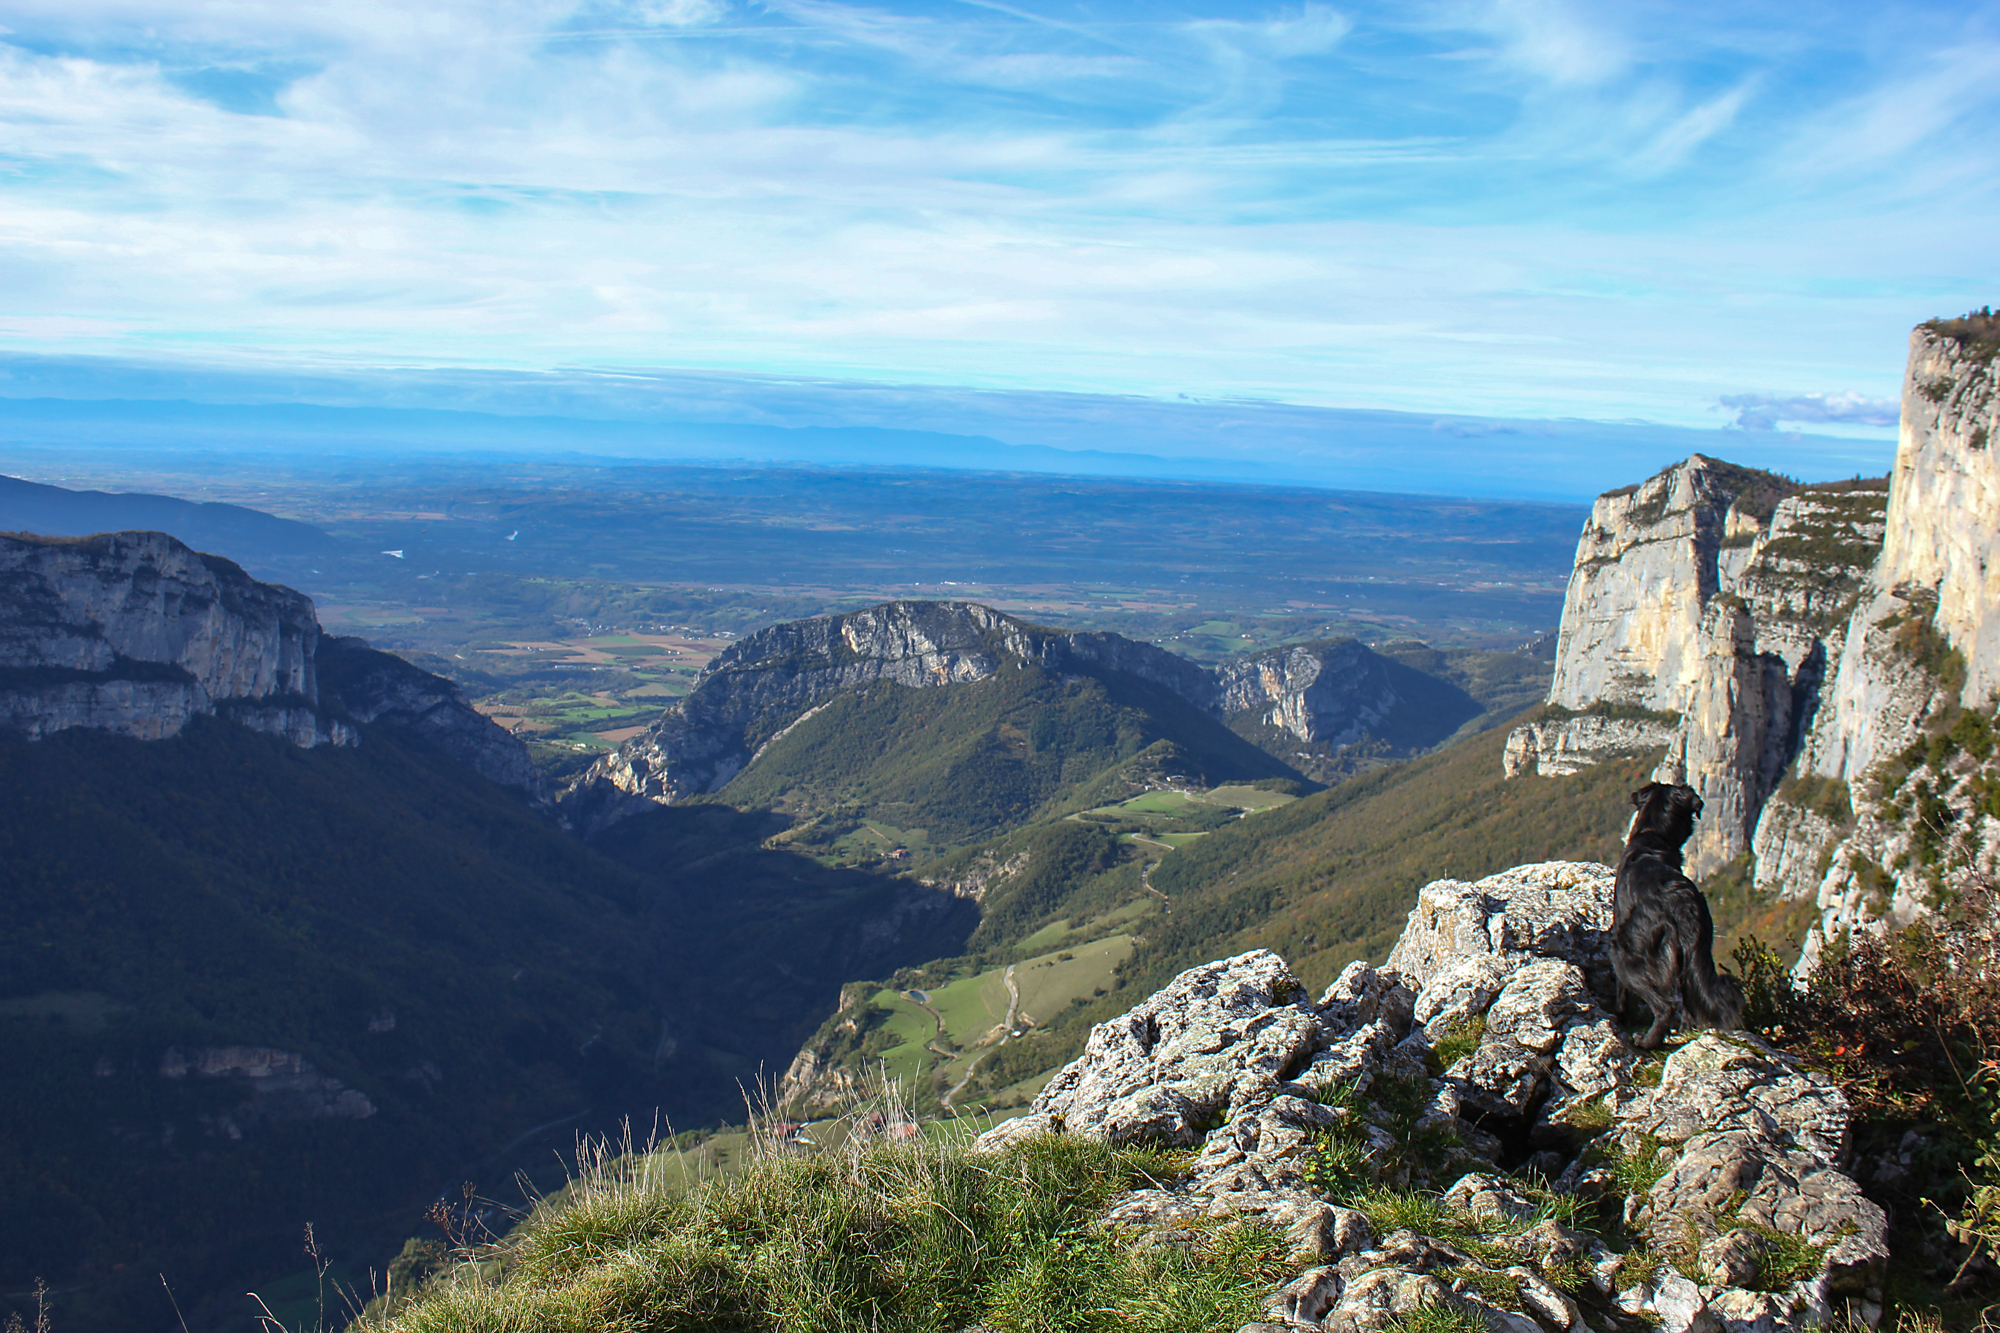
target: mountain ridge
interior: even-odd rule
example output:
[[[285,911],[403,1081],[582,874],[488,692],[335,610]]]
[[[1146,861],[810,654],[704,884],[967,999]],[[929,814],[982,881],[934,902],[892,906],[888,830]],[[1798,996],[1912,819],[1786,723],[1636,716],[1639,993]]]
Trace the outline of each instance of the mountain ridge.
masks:
[[[1148,683],[1237,728],[1265,726],[1306,742],[1339,750],[1397,717],[1420,673],[1347,639],[1269,649],[1210,670],[1162,648],[1103,631],[1065,631],[1038,626],[976,603],[908,600],[771,627],[741,639],[707,667],[694,689],[645,731],[590,767],[561,797],[564,812],[587,837],[644,808],[720,792],[790,725],[834,695],[882,680],[914,689],[970,683],[1031,664],[1058,675],[1120,674]],[[1485,709],[1455,685],[1433,680],[1424,701],[1438,715],[1428,739],[1433,744]],[[1423,737],[1424,724],[1415,722],[1412,739]]]

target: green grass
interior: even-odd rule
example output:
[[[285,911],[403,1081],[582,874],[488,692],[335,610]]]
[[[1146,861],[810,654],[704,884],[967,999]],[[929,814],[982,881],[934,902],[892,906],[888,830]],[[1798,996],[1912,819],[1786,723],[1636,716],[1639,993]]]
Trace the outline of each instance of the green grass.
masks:
[[[1262,789],[1240,784],[1226,784],[1212,789],[1202,794],[1202,799],[1211,803],[1237,807],[1249,813],[1255,813],[1284,806],[1299,798],[1289,793]]]
[[[1149,792],[1121,803],[1111,809],[1141,813],[1181,814],[1193,803],[1193,798],[1185,792],[1169,790],[1158,790]]]
[[[1081,935],[1087,938],[1098,934],[1108,927],[1131,922],[1154,911],[1156,907],[1154,900],[1147,899],[1129,903],[1111,912],[1074,924],[1068,919],[1055,921],[1020,940],[1015,948],[1026,953],[1047,951],[1071,936]]]
[[[1666,1173],[1670,1165],[1670,1159],[1662,1154],[1660,1140],[1650,1135],[1642,1135],[1639,1151],[1632,1154],[1614,1148],[1607,1157],[1619,1189],[1627,1196],[1647,1193]]]
[[[663,1154],[599,1164],[497,1246],[458,1262],[396,1308],[373,1307],[355,1327],[368,1333],[463,1333],[491,1329],[533,1329],[540,1333],[784,1329],[801,1333],[945,1333],[980,1322],[1006,1333],[1130,1330],[1147,1333],[1226,1333],[1258,1315],[1262,1295],[1287,1275],[1282,1236],[1252,1225],[1205,1226],[1188,1249],[1126,1250],[1090,1223],[1114,1193],[1164,1179],[1173,1163],[1159,1155],[1073,1138],[1040,1138],[983,1158],[952,1141],[869,1147],[855,1155],[765,1158],[742,1172],[687,1187],[663,1174]]]
[[[1452,1026],[1438,1034],[1433,1040],[1427,1061],[1434,1077],[1441,1076],[1462,1060],[1477,1050],[1483,1039],[1486,1028],[1486,1016],[1481,1014],[1469,1022]]]
[[[888,1075],[913,1088],[935,1087],[937,1075],[949,1086],[958,1084],[965,1062],[979,1056],[983,1044],[1008,1015],[1009,1001],[1004,966],[988,969],[928,990],[930,1010],[895,989],[880,989],[868,999],[872,1007],[885,1013],[878,1025],[889,1043],[870,1058],[886,1062]],[[1133,938],[1122,933],[1023,960],[1014,966],[1019,998],[1015,1016],[1015,1029],[1034,1025],[1109,984],[1117,966],[1132,954]],[[942,1044],[961,1053],[948,1061],[928,1048],[940,1036],[931,1009],[943,1020]]]
[[[1412,1313],[1393,1320],[1385,1326],[1384,1333],[1488,1333],[1488,1326],[1483,1316],[1471,1308],[1443,1301],[1438,1301],[1425,1304]]]
[[[1075,998],[1090,995],[1094,989],[1108,984],[1118,966],[1133,953],[1133,938],[1128,935],[1118,935],[1087,944],[1080,944],[1065,952],[1024,962],[1016,966],[1016,980],[1021,996],[1021,1009],[1041,1022]]]

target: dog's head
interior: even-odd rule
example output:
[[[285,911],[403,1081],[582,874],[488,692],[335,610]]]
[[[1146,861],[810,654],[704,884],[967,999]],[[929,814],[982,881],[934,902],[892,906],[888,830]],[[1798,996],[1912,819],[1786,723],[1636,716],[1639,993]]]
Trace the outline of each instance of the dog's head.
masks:
[[[1702,812],[1703,802],[1698,793],[1689,785],[1652,782],[1632,793],[1631,800],[1636,809],[1630,832],[1633,836],[1643,831],[1662,837],[1678,848],[1692,836],[1695,820]]]

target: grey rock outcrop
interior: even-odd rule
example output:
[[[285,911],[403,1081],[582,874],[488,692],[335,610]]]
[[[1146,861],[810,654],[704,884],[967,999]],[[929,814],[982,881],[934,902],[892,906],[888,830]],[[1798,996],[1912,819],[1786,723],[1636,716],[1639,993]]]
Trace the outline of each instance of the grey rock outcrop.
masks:
[[[314,658],[319,632],[310,599],[292,590],[257,582],[229,561],[197,553],[161,533],[120,533],[81,539],[46,539],[0,536],[0,728],[31,741],[75,726],[112,730],[150,740],[177,734],[193,716],[221,713],[242,724],[307,746],[350,739],[319,713]]]
[[[1137,1244],[1185,1244],[1191,1227],[1228,1219],[1281,1232],[1298,1275],[1271,1292],[1264,1321],[1242,1330],[1378,1331],[1440,1302],[1510,1333],[1568,1333],[1639,1317],[1676,1332],[1780,1333],[1824,1322],[1844,1307],[1865,1319],[1879,1318],[1887,1220],[1843,1171],[1849,1108],[1832,1084],[1742,1034],[1697,1034],[1668,1056],[1654,1087],[1605,1007],[1614,1000],[1606,944],[1612,882],[1606,866],[1546,862],[1471,882],[1444,880],[1427,885],[1386,965],[1354,964],[1313,1004],[1278,956],[1261,950],[1189,970],[1129,1014],[1095,1028],[1084,1054],[1054,1077],[1027,1113],[986,1133],[978,1147],[991,1152],[1038,1133],[1069,1133],[1195,1149],[1183,1179],[1116,1198],[1103,1221]],[[1367,1214],[1370,1184],[1434,1192],[1450,1225],[1439,1230],[1379,1229]],[[1547,1179],[1601,1201],[1601,1236],[1549,1216]],[[1767,1257],[1779,1233],[1813,1247],[1801,1271],[1780,1270]],[[1620,1198],[1617,1180],[1655,1178],[1655,1184]],[[1526,1147],[1536,1174],[1509,1169]]]
[[[1679,720],[1665,718],[1621,717],[1587,714],[1538,718],[1515,728],[1508,736],[1503,753],[1503,771],[1510,779],[1531,770],[1541,776],[1559,777],[1578,773],[1614,757],[1648,753],[1673,743],[1679,734]]]
[[[1896,466],[1887,482],[1806,487],[1697,456],[1634,489],[1601,497],[1579,544],[1548,701],[1554,714],[1517,728],[1505,753],[1506,772],[1563,773],[1667,737],[1661,776],[1685,780],[1701,791],[1707,809],[1689,850],[1690,871],[1701,877],[1747,855],[1757,888],[1778,898],[1815,899],[1821,913],[1801,966],[1841,932],[1906,921],[1938,887],[1938,856],[1911,858],[1912,845],[1937,842],[1914,826],[1912,808],[1870,802],[1882,773],[1952,707],[1991,708],[2000,680],[2000,473],[1991,444],[2000,425],[1994,364],[2000,321],[1980,316],[1922,326],[1912,334]],[[1989,873],[2000,861],[2000,830],[1970,797],[1973,761],[1957,759],[1951,772],[1925,775],[1927,790],[1948,790],[1949,859],[1959,873]],[[1837,821],[1797,790],[1817,782],[1844,787],[1847,814]],[[1678,719],[1669,725],[1633,721],[1635,708]]]
[[[1935,625],[1967,661],[1964,700],[1977,706],[2000,691],[2000,456],[2000,378],[1993,346],[2000,341],[2000,321],[1989,315],[1953,324],[1925,325],[1913,331],[1903,388],[1900,433],[1880,576],[1882,586],[1936,589]]]
[[[326,1119],[362,1120],[375,1116],[377,1109],[364,1093],[323,1072],[298,1053],[272,1048],[239,1045],[188,1050],[170,1047],[161,1054],[159,1076],[170,1081],[192,1077],[233,1081],[247,1089],[251,1096],[232,1107],[200,1117],[210,1135],[238,1141],[261,1123],[272,1121]]]
[[[708,666],[691,692],[645,731],[595,763],[561,797],[573,825],[590,835],[635,812],[721,789],[789,727],[836,695],[886,680],[912,689],[970,683],[1029,664],[1066,677],[1114,672],[1145,682],[1234,725],[1272,726],[1303,740],[1335,746],[1351,744],[1413,706],[1397,680],[1407,670],[1351,640],[1301,645],[1260,653],[1213,672],[1166,650],[1103,632],[1064,632],[1038,627],[974,603],[902,601],[851,613],[781,624],[740,639]]]
[[[1547,716],[1515,729],[1503,761],[1507,773],[1571,774],[1604,759],[1666,746],[1662,775],[1685,779],[1702,792],[1707,809],[1688,857],[1696,874],[1708,873],[1748,851],[1759,814],[1799,751],[1816,715],[1829,664],[1842,653],[1846,617],[1880,546],[1885,495],[1880,489],[1802,490],[1784,478],[1695,456],[1638,487],[1600,497],[1582,537],[1568,592]]]
[[[379,722],[416,734],[494,782],[538,794],[537,779],[521,741],[476,711],[454,684],[352,638],[323,638],[310,598],[291,589],[257,581],[226,559],[196,552],[164,533],[128,532],[76,539],[0,535],[0,733],[32,741],[72,728],[108,730],[146,741],[175,736],[196,716],[217,716],[303,747],[358,744],[357,723]]]

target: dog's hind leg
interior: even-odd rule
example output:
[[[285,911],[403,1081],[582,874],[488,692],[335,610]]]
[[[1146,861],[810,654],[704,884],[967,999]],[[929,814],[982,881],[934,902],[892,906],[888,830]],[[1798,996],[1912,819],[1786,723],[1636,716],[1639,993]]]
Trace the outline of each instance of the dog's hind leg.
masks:
[[[1636,1044],[1642,1050],[1654,1050],[1660,1047],[1681,1016],[1678,980],[1680,957],[1676,943],[1669,938],[1660,939],[1652,968],[1642,977],[1633,978],[1633,987],[1651,1011],[1652,1021],[1650,1029]]]

